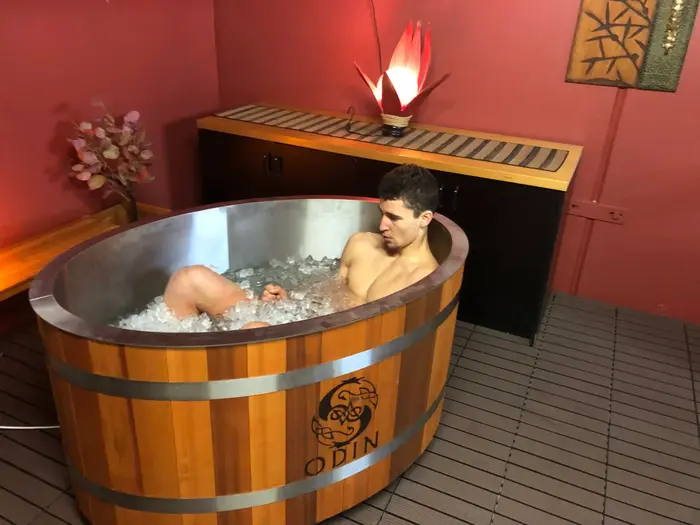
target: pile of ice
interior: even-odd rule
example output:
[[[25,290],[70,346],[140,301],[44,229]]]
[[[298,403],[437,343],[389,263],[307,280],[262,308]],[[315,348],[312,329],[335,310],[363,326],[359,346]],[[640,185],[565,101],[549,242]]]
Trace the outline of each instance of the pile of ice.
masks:
[[[165,304],[163,300],[163,296],[158,296],[141,312],[125,317],[117,321],[114,325],[120,328],[143,331],[164,332],[208,332],[216,330],[214,321],[207,315],[193,316],[180,320],[176,318]]]
[[[262,267],[226,271],[223,275],[241,286],[253,300],[237,304],[222,316],[214,319],[206,314],[191,316],[182,320],[175,318],[163,301],[163,296],[157,297],[142,311],[118,320],[114,325],[126,329],[157,332],[202,332],[235,330],[252,321],[260,321],[275,325],[303,320],[333,313],[343,304],[343,297],[338,297],[341,292],[334,280],[339,264],[339,259],[324,258],[318,261],[310,256],[304,259],[289,258],[284,262],[273,259],[270,263]],[[276,284],[283,287],[288,293],[288,298],[270,302],[258,300],[267,284]]]

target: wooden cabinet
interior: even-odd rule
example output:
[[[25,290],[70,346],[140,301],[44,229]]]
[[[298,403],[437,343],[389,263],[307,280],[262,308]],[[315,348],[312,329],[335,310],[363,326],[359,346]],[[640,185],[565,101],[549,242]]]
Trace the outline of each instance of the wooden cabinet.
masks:
[[[202,171],[203,195],[205,203],[211,203],[243,199],[298,195],[348,195],[364,197],[375,197],[380,171],[386,169],[383,162],[377,166],[360,158],[321,151],[314,151],[285,144],[209,131],[201,129],[199,140]]]
[[[281,108],[262,110],[263,117],[254,118],[260,106],[248,106],[199,120],[199,139],[204,204],[243,199],[298,195],[337,195],[376,197],[378,183],[382,175],[400,163],[414,162],[430,169],[440,184],[440,213],[452,219],[464,229],[471,243],[460,298],[459,319],[532,339],[536,334],[547,297],[567,190],[581,154],[581,147],[486,135],[457,130],[442,130],[414,127],[412,133],[429,145],[425,149],[440,151],[434,143],[462,144],[456,155],[428,153],[416,147],[421,140],[402,139],[405,145],[379,144],[388,140],[343,132],[341,117],[323,113],[305,113]],[[328,121],[326,134],[315,129],[324,122]],[[556,160],[557,170],[532,167],[550,165]],[[302,126],[304,117],[312,126]]]

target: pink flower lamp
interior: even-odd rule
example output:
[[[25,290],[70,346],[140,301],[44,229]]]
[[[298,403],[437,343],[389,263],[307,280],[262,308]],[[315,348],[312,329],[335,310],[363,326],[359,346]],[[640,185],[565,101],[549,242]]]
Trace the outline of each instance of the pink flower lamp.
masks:
[[[412,21],[410,21],[399,41],[393,53],[388,70],[382,73],[376,86],[355,62],[355,66],[363,79],[372,92],[379,106],[384,126],[384,135],[401,136],[407,126],[415,109],[429,94],[449,77],[450,73],[445,74],[436,82],[424,89],[431,57],[431,31],[428,25],[423,44],[421,41],[421,21],[417,22],[414,34]]]

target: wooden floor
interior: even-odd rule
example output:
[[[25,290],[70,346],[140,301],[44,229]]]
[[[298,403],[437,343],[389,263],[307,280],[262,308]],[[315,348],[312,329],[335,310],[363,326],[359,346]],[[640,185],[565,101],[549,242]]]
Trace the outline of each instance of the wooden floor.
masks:
[[[326,525],[461,525],[562,524],[601,525],[666,525],[679,523],[700,525],[700,424],[700,328],[558,294],[549,307],[536,344],[532,348],[516,338],[479,327],[458,326],[443,422],[427,453],[392,487]],[[57,430],[17,431],[0,431],[0,525],[45,525],[82,524],[71,497]],[[0,425],[40,425],[55,424],[39,338],[30,328],[0,342]]]

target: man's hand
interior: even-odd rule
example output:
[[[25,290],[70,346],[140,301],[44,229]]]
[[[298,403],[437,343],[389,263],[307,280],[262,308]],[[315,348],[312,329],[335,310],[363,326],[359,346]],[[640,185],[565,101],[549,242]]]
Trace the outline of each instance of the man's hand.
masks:
[[[287,298],[287,293],[281,286],[270,284],[266,286],[261,297],[261,300],[266,301],[273,301],[278,300],[283,298]]]

